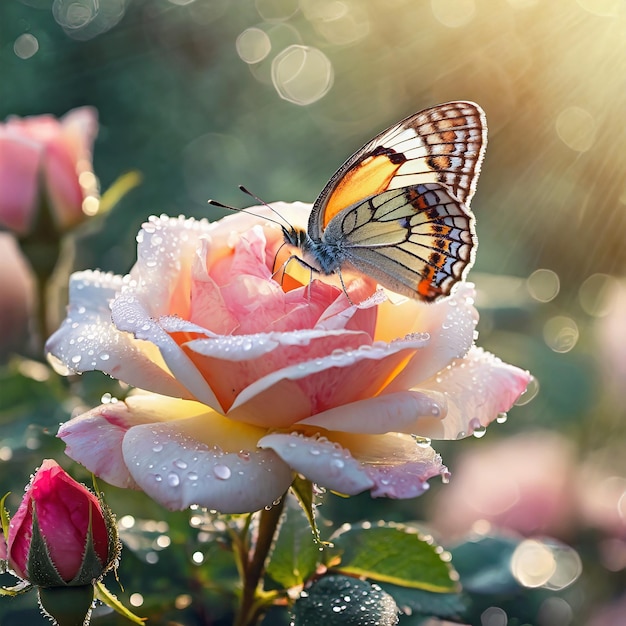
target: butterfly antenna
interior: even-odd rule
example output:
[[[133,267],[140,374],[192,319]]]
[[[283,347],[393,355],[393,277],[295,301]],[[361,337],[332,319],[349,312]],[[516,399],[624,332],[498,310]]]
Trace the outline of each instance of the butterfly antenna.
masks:
[[[238,186],[241,191],[269,209],[276,215],[286,224],[288,228],[292,229],[293,227],[280,213],[266,202],[253,193],[244,186],[240,185]]]
[[[276,224],[282,228],[283,228],[283,224],[277,220],[264,216],[258,215],[254,213],[248,209],[244,209],[231,206],[225,204],[215,200],[210,199],[206,202],[213,206],[229,210],[235,212],[242,212],[253,216],[258,218],[262,220],[266,220]],[[278,213],[273,209],[271,210],[275,213]]]

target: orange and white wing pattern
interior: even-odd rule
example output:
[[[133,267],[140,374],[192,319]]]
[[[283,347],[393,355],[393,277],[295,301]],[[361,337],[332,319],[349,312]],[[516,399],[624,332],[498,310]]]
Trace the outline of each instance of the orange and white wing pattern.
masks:
[[[435,106],[410,116],[381,133],[355,153],[332,177],[316,201],[310,218],[308,232],[313,239],[318,239],[334,217],[344,209],[367,198],[389,190],[429,183],[438,183],[445,186],[458,201],[468,205],[474,193],[487,142],[487,128],[484,111],[476,103],[459,101]]]
[[[346,211],[331,222],[325,234],[325,241],[341,241],[346,260],[359,271],[370,276],[389,289],[413,298],[431,301],[449,294],[454,284],[463,279],[473,264],[476,246],[474,218],[470,210],[451,193],[447,187],[439,183],[427,183],[389,190],[369,198]]]

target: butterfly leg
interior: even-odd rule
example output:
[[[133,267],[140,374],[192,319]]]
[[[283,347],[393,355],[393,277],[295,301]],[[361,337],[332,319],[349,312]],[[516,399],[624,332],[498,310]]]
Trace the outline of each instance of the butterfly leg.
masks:
[[[296,261],[303,267],[309,270],[309,280],[307,286],[307,295],[310,301],[310,286],[313,280],[313,273],[319,273],[318,269],[308,263],[297,255],[291,255],[273,272],[272,277],[276,277],[281,272],[280,284],[283,285],[283,281],[285,276],[287,267],[291,261]]]
[[[352,301],[345,285],[341,271],[341,269],[338,269],[337,272],[343,291],[345,294],[351,306],[354,306],[354,302]]]

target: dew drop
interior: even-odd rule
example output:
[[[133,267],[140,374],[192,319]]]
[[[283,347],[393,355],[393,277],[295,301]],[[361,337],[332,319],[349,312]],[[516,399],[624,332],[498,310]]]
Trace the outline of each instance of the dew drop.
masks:
[[[213,469],[213,474],[214,472],[215,477],[221,480],[226,480],[230,478],[232,473],[229,467],[225,465],[215,465]]]
[[[159,452],[163,450],[163,445],[159,443],[155,443],[152,448],[152,451],[155,452]]]
[[[169,486],[175,487],[179,486],[180,482],[180,478],[178,474],[174,472],[170,472],[167,477],[167,481]]]
[[[188,465],[184,460],[180,459],[174,461],[174,465],[178,468],[181,469],[185,469],[189,466]]]
[[[473,434],[474,438],[483,438],[487,431],[486,427],[482,425],[474,429]]]

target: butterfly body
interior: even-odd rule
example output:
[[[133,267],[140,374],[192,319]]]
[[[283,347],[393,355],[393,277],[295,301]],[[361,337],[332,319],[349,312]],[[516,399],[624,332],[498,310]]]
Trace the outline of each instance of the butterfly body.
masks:
[[[306,231],[295,228],[283,228],[284,241],[301,249],[306,264],[317,272],[329,275],[350,267],[375,279],[390,290],[424,301],[432,301],[449,294],[455,283],[464,279],[473,263],[477,244],[473,216],[468,204],[474,192],[486,145],[486,122],[481,108],[470,102],[452,102],[433,107],[409,117],[381,133],[347,160],[330,180],[314,204]]]

